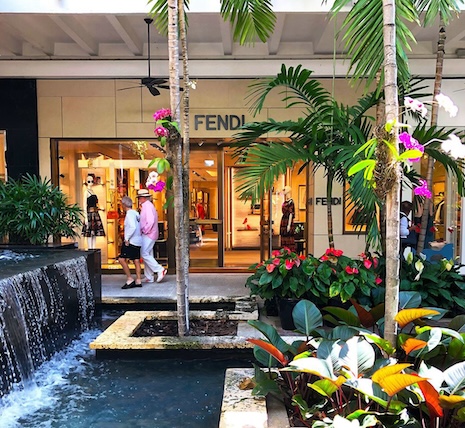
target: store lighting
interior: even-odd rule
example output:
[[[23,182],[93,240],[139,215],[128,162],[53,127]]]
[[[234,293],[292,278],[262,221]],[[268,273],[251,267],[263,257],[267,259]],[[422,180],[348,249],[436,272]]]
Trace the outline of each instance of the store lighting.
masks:
[[[214,160],[210,159],[205,159],[204,162],[205,165],[209,167],[213,166],[214,164]]]

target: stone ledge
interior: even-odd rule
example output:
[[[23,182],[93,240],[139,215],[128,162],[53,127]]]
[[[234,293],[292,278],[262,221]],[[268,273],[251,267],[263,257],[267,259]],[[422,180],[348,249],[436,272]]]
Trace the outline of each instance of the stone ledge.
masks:
[[[243,380],[254,376],[254,368],[231,368],[226,370],[222,405],[219,428],[289,428],[290,426],[286,410],[282,402],[273,397],[262,398],[252,396],[251,389],[242,390],[239,386]]]
[[[266,402],[265,398],[259,398],[251,396],[251,390],[241,390],[239,387],[240,382],[245,378],[252,378],[254,375],[254,368],[244,369],[233,368],[233,369],[226,369],[224,389],[219,428],[268,428],[268,420]]]

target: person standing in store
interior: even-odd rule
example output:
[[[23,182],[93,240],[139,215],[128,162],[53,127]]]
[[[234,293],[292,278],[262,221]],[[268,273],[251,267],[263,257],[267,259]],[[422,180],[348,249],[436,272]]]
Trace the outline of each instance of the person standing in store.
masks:
[[[140,215],[137,211],[133,209],[133,203],[131,197],[125,196],[121,199],[121,203],[124,213],[125,211],[124,228],[124,239],[118,259],[127,278],[126,282],[122,287],[122,289],[127,289],[137,287],[142,287],[141,274],[141,266],[140,261],[141,255],[142,237],[140,227]],[[128,264],[129,260],[133,261],[135,267],[136,279],[134,280],[131,274]]]
[[[151,193],[146,189],[139,189],[137,196],[140,207],[140,227],[142,235],[141,257],[142,257],[144,264],[144,273],[145,277],[143,282],[148,283],[154,283],[154,274],[157,273],[157,283],[161,282],[168,271],[156,261],[153,255],[153,250],[155,243],[159,236],[158,223],[158,214],[151,200]]]

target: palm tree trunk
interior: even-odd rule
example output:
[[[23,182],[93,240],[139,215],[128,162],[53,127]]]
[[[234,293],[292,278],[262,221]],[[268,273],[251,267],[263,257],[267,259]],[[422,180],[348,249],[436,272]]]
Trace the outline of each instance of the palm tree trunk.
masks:
[[[189,108],[190,94],[187,37],[187,30],[185,18],[184,1],[178,0],[179,25],[183,66],[184,89],[183,98],[183,122],[182,126],[183,144],[182,174],[183,194],[183,207],[189,207],[189,174],[190,152],[190,133]],[[184,280],[184,296],[180,295],[178,298],[178,308],[182,299],[184,302],[184,308],[181,314],[178,310],[178,316],[180,320],[185,320],[186,324],[186,332],[189,333],[189,266],[190,262],[189,245],[189,209],[183,209],[183,218],[184,236],[182,248],[182,276]]]
[[[436,126],[437,124],[438,112],[439,108],[437,104],[434,100],[435,95],[439,94],[441,90],[445,50],[446,30],[443,19],[441,18],[440,22],[436,61],[436,70],[433,95],[433,100],[431,112],[431,126]],[[428,224],[428,218],[430,211],[431,199],[425,197],[423,208],[423,212],[421,220],[421,228],[418,240],[417,248],[417,252],[423,251],[424,247]],[[433,182],[434,160],[430,155],[428,159],[426,180],[429,189],[432,189]]]
[[[172,160],[173,182],[174,212],[175,248],[177,295],[178,327],[178,332],[179,336],[185,336],[188,332],[188,321],[186,291],[187,281],[183,267],[183,247],[185,247],[185,236],[187,232],[184,228],[183,213],[184,209],[183,200],[183,181],[182,176],[183,172],[182,157],[182,139],[179,133],[176,138],[168,138],[168,152]],[[168,32],[169,66],[170,102],[173,121],[180,122],[179,53],[178,23],[179,17],[178,0],[168,0]]]
[[[332,171],[328,171],[327,176],[326,196],[327,202],[327,222],[328,234],[329,248],[334,249],[334,233],[333,228],[332,205],[332,193],[334,174]]]
[[[390,342],[392,346],[396,346],[397,325],[395,319],[398,310],[399,298],[399,251],[400,233],[399,228],[400,216],[399,207],[401,176],[400,167],[393,158],[387,168],[395,175],[392,187],[388,193],[386,199],[386,283],[385,306],[385,319],[384,338]],[[385,108],[386,122],[396,120],[398,116],[398,99],[397,76],[396,49],[395,0],[383,0],[383,27],[384,49],[385,95]],[[398,128],[394,127],[390,136],[391,142],[398,151]]]

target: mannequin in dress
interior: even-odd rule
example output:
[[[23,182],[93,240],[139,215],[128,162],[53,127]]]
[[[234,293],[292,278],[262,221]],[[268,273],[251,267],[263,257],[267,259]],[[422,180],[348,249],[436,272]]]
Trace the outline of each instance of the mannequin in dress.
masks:
[[[96,249],[96,236],[106,236],[103,228],[103,224],[99,215],[98,200],[97,196],[93,190],[95,178],[95,174],[89,174],[86,179],[86,190],[84,191],[83,206],[86,207],[85,221],[82,232],[83,236],[87,237],[88,245],[88,249]]]
[[[294,201],[291,197],[292,190],[290,186],[285,186],[281,193],[284,197],[284,201],[282,207],[282,216],[281,220],[280,225],[281,247],[285,247],[289,248],[292,252],[296,252],[295,245],[295,229],[294,225],[295,213]]]

